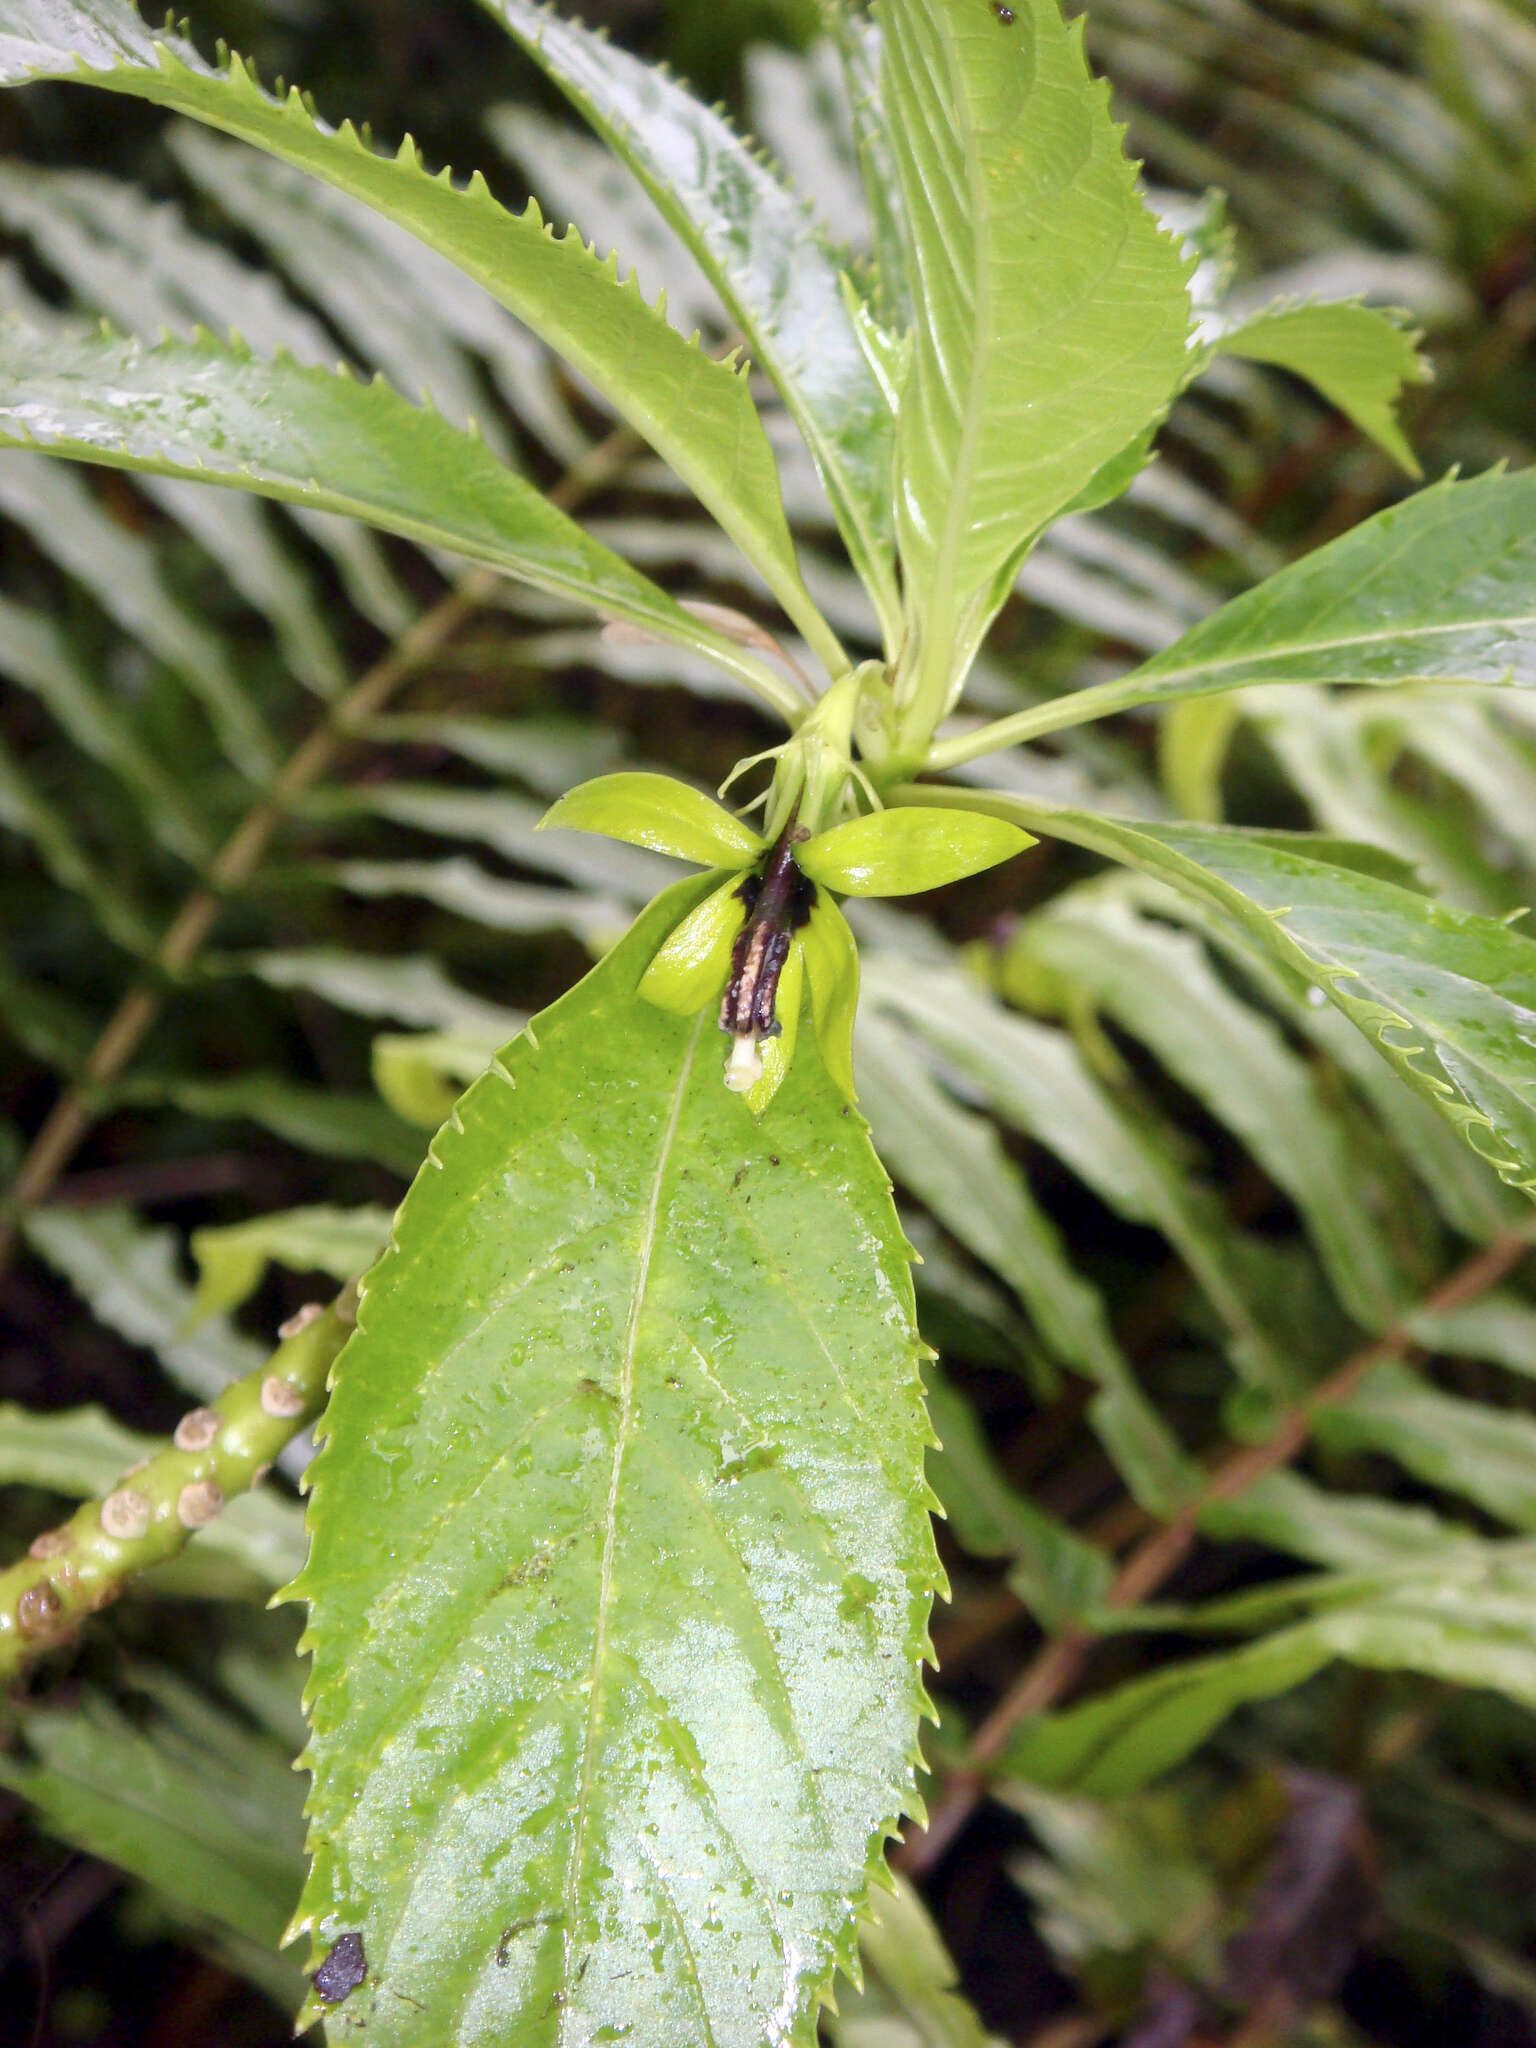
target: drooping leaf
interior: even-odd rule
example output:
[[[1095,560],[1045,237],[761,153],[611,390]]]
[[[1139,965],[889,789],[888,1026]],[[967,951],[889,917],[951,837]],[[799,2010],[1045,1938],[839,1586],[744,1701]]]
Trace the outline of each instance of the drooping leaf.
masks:
[[[653,2045],[810,2043],[817,1996],[853,1948],[853,1918],[878,1842],[910,1799],[927,1607],[937,1577],[920,1471],[924,1441],[906,1249],[864,1132],[805,1045],[761,1125],[723,1088],[705,1017],[684,1022],[636,998],[635,982],[664,934],[710,885],[705,878],[672,889],[579,989],[542,1017],[457,1107],[366,1291],[357,1338],[339,1365],[312,1497],[313,1560],[298,1588],[312,1601],[312,1873],[300,1916],[324,1955],[359,1934],[367,1972],[339,2013],[381,2045],[420,2041],[420,2006],[458,2044],[628,2036]]]
[[[903,972],[903,964],[877,956],[865,971],[869,1000],[895,1011],[955,1069],[977,1085],[991,1110],[1053,1150],[1111,1206],[1139,1223],[1161,1230],[1178,1251],[1235,1339],[1235,1355],[1244,1373],[1277,1391],[1292,1384],[1292,1368],[1266,1329],[1243,1285],[1240,1246],[1211,1190],[1195,1181],[1182,1157],[1150,1118],[1116,1102],[1090,1072],[1068,1035],[1013,1015],[955,974]]]
[[[126,527],[95,500],[79,474],[20,451],[0,456],[0,511],[24,526],[46,553],[82,584],[117,623],[173,669],[204,708],[212,730],[228,759],[251,781],[261,784],[277,765],[276,745],[245,690],[236,656],[203,620],[192,616],[168,586],[152,542]],[[0,350],[12,330],[10,321],[0,320]],[[45,353],[57,346],[56,336],[38,337]],[[0,390],[10,381],[0,368]]]
[[[1536,1189],[1536,942],[1495,920],[1447,908],[1388,882],[1284,851],[1263,837],[1217,828],[1128,822],[1014,796],[921,786],[911,788],[911,801],[985,809],[1142,870],[1226,914],[1268,955],[1322,991],[1379,1049],[1401,1076],[1449,1119],[1512,1186]]]
[[[190,44],[168,32],[152,35],[125,0],[74,0],[62,20],[54,0],[6,0],[0,15],[0,84],[49,77],[88,83],[166,106],[237,136],[359,198],[457,264],[590,379],[671,465],[742,548],[835,674],[845,665],[838,643],[803,590],[781,502],[771,453],[739,367],[713,361],[679,335],[577,237],[553,237],[534,208],[515,216],[499,206],[478,174],[465,190],[427,172],[409,140],[394,158],[378,154],[350,126],[329,130],[295,89],[283,100],[267,94],[237,57],[225,71],[207,64]]]
[[[1517,1528],[1536,1531],[1536,1419],[1435,1389],[1404,1365],[1378,1366],[1348,1400],[1318,1412],[1317,1433],[1323,1443],[1341,1450],[1369,1449],[1391,1456],[1418,1478],[1471,1501],[1490,1515]]]
[[[1189,311],[1184,259],[1140,199],[1101,85],[1089,80],[1078,28],[1066,28],[1054,0],[1028,0],[1001,11],[967,0],[885,0],[883,108],[906,210],[917,341],[902,401],[898,439],[898,524],[910,626],[921,637],[912,689],[937,711],[954,694],[1034,535],[1078,498],[1098,470],[1159,417],[1185,374]]]
[[[280,1072],[252,1069],[226,1077],[130,1073],[113,1091],[120,1101],[151,1104],[170,1103],[189,1116],[217,1121],[246,1119],[302,1151],[326,1157],[373,1160],[400,1176],[409,1176],[421,1162],[420,1137],[382,1103],[363,1093],[350,1093],[293,1081]]]
[[[1113,1569],[1106,1554],[1017,1491],[996,1464],[974,1411],[949,1381],[931,1369],[926,1378],[930,1416],[940,1445],[930,1456],[928,1470],[955,1540],[974,1557],[1010,1559],[1009,1583],[1046,1627],[1058,1627],[1094,1606],[1107,1590]]]
[[[774,379],[815,458],[843,535],[893,638],[899,612],[891,566],[892,416],[864,357],[844,303],[839,264],[814,216],[722,118],[662,72],[560,15],[522,0],[484,0],[638,177],[710,277],[755,358]]]
[[[1153,1513],[1171,1514],[1190,1490],[1194,1477],[1175,1439],[1141,1389],[1114,1338],[1101,1294],[1074,1269],[1066,1248],[987,1121],[955,1103],[927,1073],[915,1043],[888,1018],[864,1009],[859,1016],[856,1041],[860,1101],[872,1125],[880,1153],[898,1181],[919,1197],[940,1223],[1014,1287],[1050,1352],[1098,1385],[1089,1416],[1133,1495]]]
[[[1004,1770],[1036,1783],[1116,1798],[1134,1791],[1190,1754],[1239,1706],[1291,1690],[1338,1657],[1369,1669],[1417,1671],[1465,1686],[1493,1688],[1525,1706],[1536,1705],[1536,1659],[1524,1613],[1536,1583],[1530,1544],[1475,1545],[1455,1561],[1416,1560],[1398,1572],[1335,1583],[1326,1575],[1300,1582],[1294,1596],[1301,1604],[1318,1597],[1337,1603],[1235,1650],[1183,1661],[1063,1712],[1036,1718],[1017,1732],[1001,1762]],[[1227,1603],[1229,1625],[1238,1625],[1238,1613]]]
[[[137,1876],[197,1917],[275,1947],[300,1879],[299,1787],[288,1758],[269,1740],[243,1728],[228,1711],[217,1713],[218,1731],[209,1728],[210,1703],[197,1708],[179,1685],[161,1683],[162,1709],[139,1726],[105,1700],[88,1695],[78,1707],[32,1708],[22,1718],[31,1760],[0,1756],[0,1782],[33,1804],[49,1829],[80,1851],[102,1857]]]
[[[86,460],[224,485],[367,520],[406,537],[478,560],[680,644],[706,650],[732,673],[762,679],[762,665],[726,635],[715,632],[587,534],[477,442],[377,383],[371,385],[278,359],[265,363],[241,345],[216,343],[210,336],[148,344],[99,332],[44,333],[9,322],[0,327],[0,441]],[[775,677],[769,692],[794,701]]]
[[[1220,333],[1213,350],[1271,364],[1304,378],[1415,478],[1421,469],[1396,417],[1396,404],[1405,385],[1421,380],[1428,371],[1412,332],[1385,310],[1354,301],[1273,306]]]
[[[1230,990],[1193,936],[1141,915],[1108,893],[1081,891],[1064,895],[1019,930],[1014,955],[1061,975],[1125,1031],[1146,1043],[1169,1072],[1245,1143],[1255,1159],[1294,1202],[1337,1295],[1355,1318],[1369,1329],[1389,1327],[1403,1306],[1406,1288],[1389,1239],[1372,1214],[1368,1184],[1351,1152],[1350,1132],[1305,1061],[1290,1050],[1278,1028]]]

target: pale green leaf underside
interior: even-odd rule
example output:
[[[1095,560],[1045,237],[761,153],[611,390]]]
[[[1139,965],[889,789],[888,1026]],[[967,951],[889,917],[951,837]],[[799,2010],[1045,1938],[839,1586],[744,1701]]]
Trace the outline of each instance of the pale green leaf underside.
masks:
[[[98,330],[38,332],[22,324],[0,323],[0,443],[33,447],[83,460],[226,485],[320,510],[348,514],[427,545],[450,550],[698,650],[761,688],[762,669],[739,645],[710,630],[496,459],[481,443],[388,389],[279,358],[268,361],[207,336],[152,344]]]
[[[1495,920],[1445,906],[1367,874],[1312,860],[1236,830],[1125,821],[992,792],[940,791],[926,785],[901,794],[917,802],[947,801],[992,812],[1142,870],[1232,917],[1264,952],[1319,989],[1374,1042],[1407,1082],[1445,1115],[1512,1186],[1536,1191],[1536,942]]]
[[[1358,302],[1272,306],[1223,334],[1215,341],[1213,350],[1271,364],[1304,378],[1414,477],[1420,474],[1419,465],[1398,421],[1395,409],[1405,384],[1422,380],[1427,370],[1412,333],[1385,311]]]
[[[296,90],[280,100],[265,92],[237,58],[226,72],[210,66],[180,37],[151,33],[125,0],[0,0],[0,84],[49,77],[85,82],[166,106],[239,137],[349,193],[416,235],[482,285],[586,376],[673,467],[742,549],[824,658],[836,658],[837,646],[801,585],[771,452],[741,370],[712,360],[675,330],[577,236],[554,237],[533,206],[518,216],[497,205],[478,173],[465,190],[425,171],[411,142],[395,158],[375,153],[347,123],[333,131],[320,122]]]
[[[852,554],[892,625],[896,608],[891,571],[893,418],[864,356],[843,299],[840,268],[823,229],[810,212],[718,112],[702,104],[666,73],[530,0],[485,0],[637,176],[710,277],[760,365],[771,375],[805,436]]]
[[[928,1604],[937,1576],[921,1470],[925,1441],[907,1250],[865,1129],[821,1071],[808,1038],[761,1127],[721,1083],[721,1043],[708,1018],[677,1020],[634,995],[644,963],[710,881],[698,877],[670,889],[599,968],[517,1042],[463,1100],[399,1215],[393,1248],[369,1279],[358,1333],[339,1364],[310,1509],[314,1867],[301,1912],[323,1953],[344,1932],[362,1932],[369,1976],[331,2022],[377,2044],[631,2041],[649,2048],[747,2048],[812,2041],[816,1995],[853,1946],[853,1913],[880,1837],[909,1803]]]
[[[907,212],[917,313],[916,344],[898,431],[898,530],[911,610],[923,632],[922,676],[931,693],[950,672],[962,675],[1030,537],[1079,497],[1096,473],[1159,416],[1186,375],[1189,304],[1179,249],[1142,204],[1101,84],[1091,82],[1082,54],[1080,27],[1066,28],[1054,0],[1018,0],[1005,24],[984,0],[884,0],[884,100]]]

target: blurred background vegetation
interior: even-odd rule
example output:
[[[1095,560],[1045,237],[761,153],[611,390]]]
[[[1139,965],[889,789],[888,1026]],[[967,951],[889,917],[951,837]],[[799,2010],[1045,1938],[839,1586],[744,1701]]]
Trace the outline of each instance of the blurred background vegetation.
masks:
[[[1101,1797],[1004,1773],[983,1805],[956,1796],[967,1734],[1039,1672],[1037,1566],[1054,1543],[1133,1551],[1149,1519],[1088,1424],[1087,1366],[1127,1360],[1185,1443],[1213,1461],[1266,1432],[1285,1393],[1335,1371],[1518,1214],[1473,1160],[1297,999],[1069,849],[1042,846],[1004,871],[862,924],[870,964],[860,1088],[918,1245],[950,1513],[934,1802],[953,1822],[906,1857],[979,2020],[943,1991],[948,1965],[910,1899],[869,1940],[869,1987],[828,2024],[838,2048],[1014,2041],[1044,2048],[1536,2043],[1536,1723],[1496,1694],[1319,1658],[1271,1684],[1221,1677],[1242,1709],[1172,1774]],[[71,1086],[81,1134],[55,1179],[35,1179],[0,1291],[0,1533],[8,1556],[229,1377],[254,1365],[282,1317],[365,1262],[438,1117],[518,1020],[563,990],[656,882],[659,863],[594,841],[577,856],[529,836],[547,798],[625,755],[714,782],[766,739],[754,710],[655,650],[610,647],[529,593],[494,591],[421,661],[395,655],[454,582],[456,565],[232,498],[0,458],[0,1160],[16,1166]],[[1434,372],[1406,407],[1426,476],[1530,462],[1536,374],[1536,9],[1522,0],[1098,0],[1088,32],[1162,207],[1200,241],[1215,289],[1239,301],[1356,294],[1408,308]],[[264,1523],[166,1569],[35,1675],[0,1770],[0,2043],[243,2048],[284,2041],[296,1966],[271,1953],[299,1867],[295,1616],[262,1607],[300,1542],[291,1476],[277,1476]],[[503,316],[327,193],[137,106],[44,86],[0,96],[0,305],[97,311],[141,332],[198,320],[425,389],[552,485],[601,444],[613,459],[583,516],[677,590],[751,608],[762,598],[662,474]],[[1460,903],[1501,916],[1531,902],[1536,853],[1536,721],[1506,698],[1288,690],[1197,702],[1177,718],[1067,734],[1010,771],[1047,794],[1368,839]],[[1028,566],[978,677],[977,701],[999,710],[1124,668],[1259,575],[1403,493],[1389,460],[1284,375],[1228,360],[1179,405],[1160,461],[1121,507],[1058,527]],[[1536,1526],[1536,1320],[1529,1260],[1460,1313],[1420,1319],[1398,1381],[1318,1434],[1301,1474],[1183,1547],[1145,1593],[1178,1600],[1265,1589],[1295,1557],[1339,1571]],[[697,273],[471,0],[199,0],[193,29],[310,88],[327,118],[360,120],[620,248],[684,326],[719,327]],[[610,0],[585,12],[733,106],[852,241],[864,233],[814,0]],[[317,727],[331,732],[324,773],[293,797],[195,953],[156,950],[212,854]],[[803,463],[788,458],[786,492],[820,603],[851,637],[866,629]],[[1086,1648],[1047,1699],[1163,1668],[1177,1632]],[[1211,1281],[1230,1271],[1284,1354],[1272,1373],[1238,1370]],[[85,1067],[103,1024],[138,985],[154,1023],[121,1070]],[[359,723],[350,693],[390,662],[388,706]],[[1009,1078],[1037,1063],[1059,1089],[1056,1117]],[[946,1015],[996,1054],[967,1065]]]

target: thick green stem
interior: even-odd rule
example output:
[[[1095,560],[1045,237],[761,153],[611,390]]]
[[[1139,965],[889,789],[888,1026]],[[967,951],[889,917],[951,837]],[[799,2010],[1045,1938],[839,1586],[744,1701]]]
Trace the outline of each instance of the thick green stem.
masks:
[[[35,1538],[27,1557],[0,1575],[0,1680],[15,1676],[31,1658],[65,1640],[84,1618],[116,1600],[129,1579],[179,1553],[195,1532],[215,1519],[229,1498],[254,1486],[292,1437],[316,1416],[324,1402],[328,1372],[355,1321],[356,1289],[350,1285],[329,1307],[299,1313],[277,1349],[263,1367],[228,1387],[215,1403],[184,1415],[168,1447],[125,1474],[112,1492],[81,1507],[67,1522]]]

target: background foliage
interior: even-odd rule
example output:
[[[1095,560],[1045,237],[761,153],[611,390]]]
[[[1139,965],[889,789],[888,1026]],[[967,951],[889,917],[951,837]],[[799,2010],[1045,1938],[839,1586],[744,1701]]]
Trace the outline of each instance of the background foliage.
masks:
[[[905,1888],[866,1933],[866,1983],[828,2028],[844,2044],[1248,2040],[1520,2043],[1536,2037],[1530,1532],[1536,1525],[1536,1316],[1512,1198],[1345,1028],[1159,889],[1058,841],[911,910],[866,906],[860,1093],[918,1246],[953,1604],[939,1613],[932,1831],[911,1841]],[[69,1084],[64,1177],[23,1174],[1,1393],[4,1536],[13,1549],[136,1456],[135,1442],[259,1362],[276,1322],[366,1260],[435,1123],[521,1016],[557,996],[672,868],[631,848],[531,836],[545,799],[621,758],[715,780],[764,740],[754,711],[676,653],[603,641],[550,600],[478,579],[444,610],[460,565],[329,521],[10,454],[0,457],[5,1096],[0,1144],[19,1161]],[[1410,307],[1436,369],[1407,410],[1425,474],[1530,461],[1536,19],[1516,0],[1454,12],[1417,0],[1250,7],[1223,0],[1100,0],[1089,41],[1170,208],[1217,184],[1241,233],[1230,306],[1352,290]],[[7,2038],[175,2043],[281,2041],[297,1970],[269,1951],[299,1883],[293,1615],[260,1605],[298,1557],[297,1506],[276,1480],[261,1541],[193,1548],[39,1674],[4,1776]],[[0,302],[98,309],[140,333],[199,320],[313,362],[345,357],[465,419],[679,594],[750,603],[738,566],[591,399],[455,275],[324,189],[147,111],[39,87],[0,100]],[[1057,737],[1014,768],[1022,798],[1320,830],[1373,843],[1463,908],[1502,918],[1533,900],[1536,730],[1519,694],[1321,692],[1293,685]],[[1174,412],[1165,458],[1117,508],[1054,528],[987,648],[976,694],[999,715],[1153,653],[1246,583],[1400,493],[1389,459],[1283,374],[1227,359]],[[468,6],[229,0],[198,17],[339,115],[361,116],[630,252],[683,328],[722,334],[705,285],[642,200],[560,116],[498,29]],[[713,8],[615,9],[617,32],[724,93],[850,235],[879,233],[862,218],[807,7]],[[851,644],[869,631],[860,596],[816,552],[816,496],[775,428],[816,598]],[[254,783],[286,760],[285,799],[247,832],[218,897],[188,899],[189,877],[249,814]],[[99,1032],[130,988],[133,1058],[89,1064]],[[1174,1507],[1175,1438],[1214,1472],[1195,1509]]]

